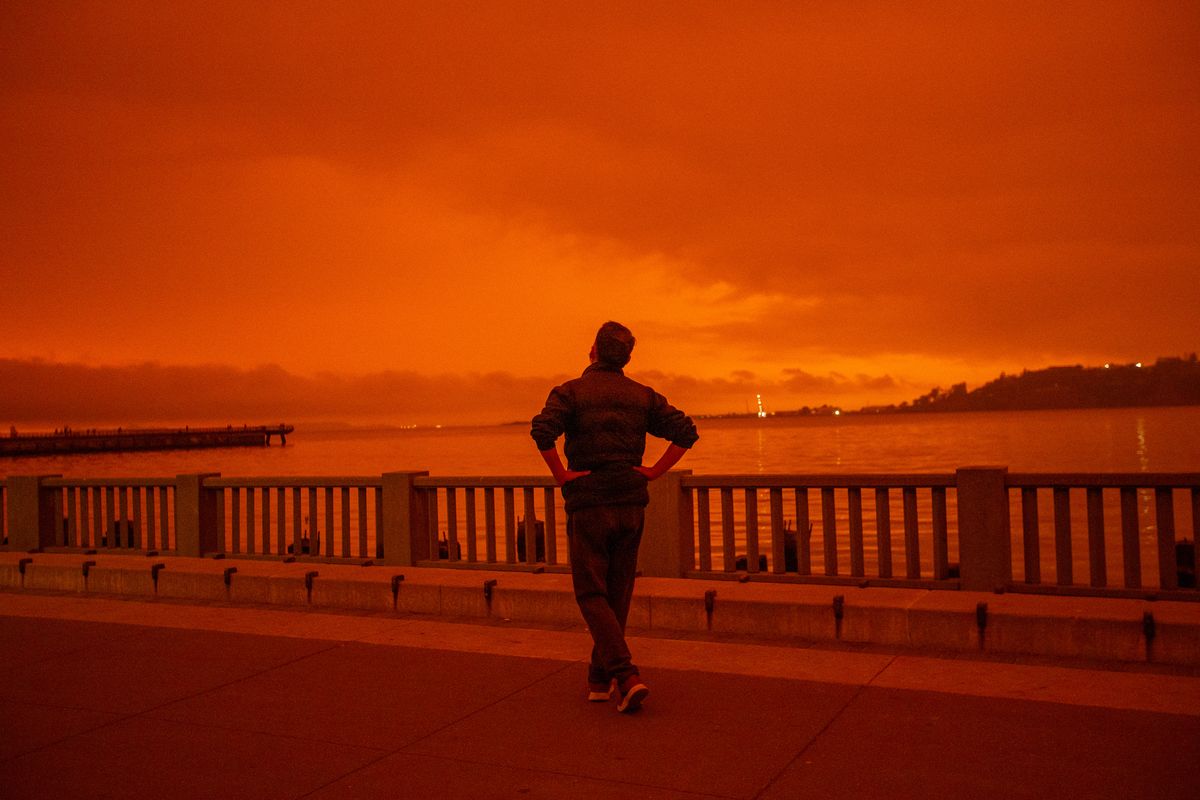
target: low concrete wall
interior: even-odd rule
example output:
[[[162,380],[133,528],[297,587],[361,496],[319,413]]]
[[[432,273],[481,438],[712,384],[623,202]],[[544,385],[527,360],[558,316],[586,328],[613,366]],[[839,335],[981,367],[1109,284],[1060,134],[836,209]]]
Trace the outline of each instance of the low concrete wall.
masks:
[[[1017,654],[1200,666],[1200,603],[1103,598],[1063,597],[911,589],[867,588],[643,577],[638,584],[628,623],[632,631],[668,634],[692,633],[809,642],[838,642],[906,647],[924,650]],[[78,593],[240,604],[256,604],[396,614],[427,614],[453,618],[494,618],[525,624],[576,626],[582,624],[573,596],[570,575],[389,566],[359,566],[248,560],[98,555],[0,553],[0,591]]]

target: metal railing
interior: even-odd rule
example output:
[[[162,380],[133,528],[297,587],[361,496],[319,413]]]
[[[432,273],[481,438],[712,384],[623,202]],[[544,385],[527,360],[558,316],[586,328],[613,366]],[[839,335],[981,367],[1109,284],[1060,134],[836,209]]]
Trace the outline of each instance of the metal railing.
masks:
[[[41,485],[50,491],[56,529],[54,533],[54,545],[68,548],[149,551],[174,549],[174,480],[169,478],[76,479],[48,478]]]
[[[533,568],[565,567],[568,561],[563,503],[554,481],[547,477],[423,477],[414,480],[427,514],[428,562],[441,565],[502,565]]]
[[[683,477],[682,487],[692,493],[698,574],[745,572],[776,576],[869,578],[892,582],[943,581],[952,578],[950,542],[956,520],[948,514],[947,491],[954,493],[954,474],[922,475],[760,475],[712,475]],[[898,516],[901,524],[894,532],[892,520]]]
[[[369,560],[381,557],[380,540],[382,482],[380,477],[334,477],[208,478],[203,485],[206,490],[217,492],[217,545],[223,553],[270,556],[306,556],[339,559]]]
[[[652,483],[639,563],[644,575],[671,577],[737,577],[742,579],[1200,599],[1195,582],[1195,543],[1200,534],[1200,473],[1068,474],[1009,473],[1004,468],[982,467],[941,474],[824,475],[697,475],[677,470]],[[380,476],[231,478],[200,474],[161,478],[71,478],[11,475],[0,482],[6,550],[59,548],[121,552],[165,551],[185,556],[235,555],[268,558],[559,571],[569,568],[567,518],[559,491],[549,477],[433,477],[423,472],[395,472]]]
[[[1013,473],[1007,476],[1015,543],[1021,557],[1015,558],[1019,588],[1040,587],[1141,590],[1149,587],[1168,591],[1195,588],[1195,544],[1200,535],[1200,473],[1052,474]],[[1191,540],[1178,540],[1177,535],[1190,526]],[[1177,519],[1191,515],[1189,521]]]

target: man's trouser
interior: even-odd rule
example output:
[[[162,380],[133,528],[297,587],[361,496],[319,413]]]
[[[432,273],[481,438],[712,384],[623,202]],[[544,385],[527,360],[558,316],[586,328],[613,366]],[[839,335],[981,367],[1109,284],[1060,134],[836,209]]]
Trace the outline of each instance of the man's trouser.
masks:
[[[639,671],[631,662],[631,656],[624,634],[636,574],[638,549],[643,530],[644,508],[640,506],[601,506],[578,510],[569,514],[567,528],[575,597],[594,642],[589,672],[589,682],[606,683],[614,677],[621,683]]]

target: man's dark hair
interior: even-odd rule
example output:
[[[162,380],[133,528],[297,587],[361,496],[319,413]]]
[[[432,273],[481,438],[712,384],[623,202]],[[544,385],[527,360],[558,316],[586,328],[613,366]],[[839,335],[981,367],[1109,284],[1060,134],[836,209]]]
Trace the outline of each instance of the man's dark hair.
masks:
[[[604,364],[620,368],[625,366],[629,362],[632,350],[636,341],[631,331],[623,325],[613,321],[608,321],[601,326],[597,333],[595,341],[595,348],[597,359]]]

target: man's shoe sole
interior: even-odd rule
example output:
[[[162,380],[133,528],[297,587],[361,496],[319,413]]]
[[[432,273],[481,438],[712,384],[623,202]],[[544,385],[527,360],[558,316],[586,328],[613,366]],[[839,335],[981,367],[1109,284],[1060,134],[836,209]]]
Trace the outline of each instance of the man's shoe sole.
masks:
[[[624,694],[617,710],[622,713],[631,713],[638,710],[650,691],[646,685],[642,684],[637,684]]]
[[[612,691],[611,689],[603,692],[589,691],[587,699],[590,702],[606,702],[611,699]]]

